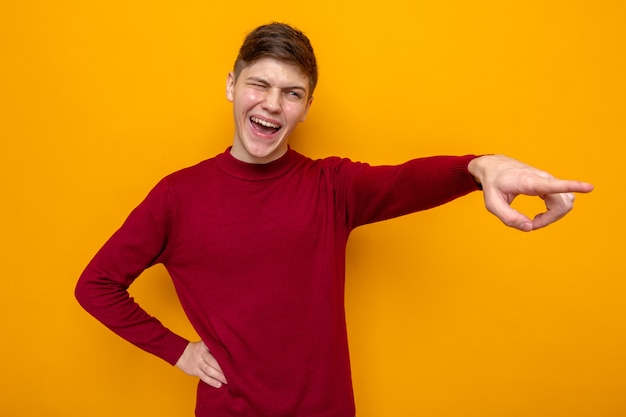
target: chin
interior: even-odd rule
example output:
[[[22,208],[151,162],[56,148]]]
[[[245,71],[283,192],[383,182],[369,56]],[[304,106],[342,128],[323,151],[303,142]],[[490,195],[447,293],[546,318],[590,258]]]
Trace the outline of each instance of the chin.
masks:
[[[269,159],[271,160],[276,159],[283,155],[287,150],[286,145],[283,149],[282,143],[275,147],[275,144],[269,144],[265,146],[255,146],[247,149],[249,154],[253,157],[257,159],[267,160]]]

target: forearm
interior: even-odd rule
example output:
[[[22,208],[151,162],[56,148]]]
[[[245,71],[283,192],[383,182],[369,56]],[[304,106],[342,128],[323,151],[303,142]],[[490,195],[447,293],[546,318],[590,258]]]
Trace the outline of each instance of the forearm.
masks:
[[[476,157],[472,155],[465,156],[440,156],[415,159],[397,166],[381,166],[364,168],[356,175],[348,195],[348,204],[353,206],[356,214],[356,223],[360,224],[377,221],[439,206],[478,189],[478,185],[473,177],[468,171],[468,163]]]
[[[82,307],[104,325],[118,335],[138,347],[161,358],[169,363],[174,365],[188,344],[187,340],[169,330],[158,320],[150,315],[130,297],[126,287],[118,282],[99,273],[96,265],[90,264],[81,276],[75,290],[75,296]]]

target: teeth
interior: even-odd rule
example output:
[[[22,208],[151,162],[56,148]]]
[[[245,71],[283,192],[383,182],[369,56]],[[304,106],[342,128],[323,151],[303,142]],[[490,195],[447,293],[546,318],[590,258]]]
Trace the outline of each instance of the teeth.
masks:
[[[277,129],[280,128],[280,125],[269,122],[255,117],[251,117],[251,120],[255,123],[260,124],[266,127],[273,128]]]

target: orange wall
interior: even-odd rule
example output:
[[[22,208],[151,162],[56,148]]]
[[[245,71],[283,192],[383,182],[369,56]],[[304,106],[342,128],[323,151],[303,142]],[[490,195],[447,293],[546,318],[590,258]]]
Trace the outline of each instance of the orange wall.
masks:
[[[312,156],[340,155],[376,163],[393,163],[421,155],[502,152],[564,176],[590,181],[597,187],[592,195],[580,196],[573,214],[551,228],[526,235],[506,228],[484,210],[479,192],[432,211],[357,229],[349,246],[347,305],[359,417],[625,416],[623,389],[626,372],[624,226],[620,216],[625,205],[622,149],[626,136],[626,9],[624,1],[478,1],[292,2],[214,2],[24,0],[0,3],[0,151],[3,288],[0,294],[0,318],[3,329],[0,416],[91,417],[192,416],[195,380],[115,337],[80,309],[73,298],[74,283],[89,259],[157,180],[166,174],[222,151],[231,141],[230,105],[224,97],[225,79],[245,32],[272,19],[293,23],[311,36],[320,62],[321,80],[310,116],[294,137],[293,147]],[[176,331],[193,338],[162,267],[149,270],[131,290],[140,303]],[[524,198],[519,207],[534,211],[538,206]]]

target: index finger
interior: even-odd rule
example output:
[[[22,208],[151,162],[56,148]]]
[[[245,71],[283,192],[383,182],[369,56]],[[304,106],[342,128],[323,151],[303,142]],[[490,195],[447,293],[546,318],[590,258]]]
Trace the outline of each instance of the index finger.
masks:
[[[533,190],[536,195],[540,195],[574,193],[590,193],[594,188],[592,184],[584,182],[571,180],[563,180],[552,178],[548,178],[533,185]]]

